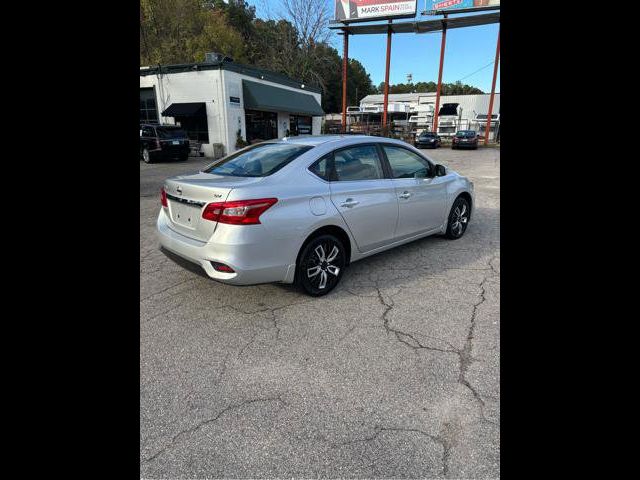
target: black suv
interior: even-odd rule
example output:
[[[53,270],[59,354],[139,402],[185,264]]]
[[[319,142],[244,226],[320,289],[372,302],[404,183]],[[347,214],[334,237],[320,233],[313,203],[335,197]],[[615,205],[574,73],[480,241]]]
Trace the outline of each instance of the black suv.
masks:
[[[180,127],[172,125],[162,125],[140,124],[140,157],[147,163],[152,163],[157,160],[162,159],[178,159],[183,161],[187,160],[190,150],[189,140],[186,132]]]

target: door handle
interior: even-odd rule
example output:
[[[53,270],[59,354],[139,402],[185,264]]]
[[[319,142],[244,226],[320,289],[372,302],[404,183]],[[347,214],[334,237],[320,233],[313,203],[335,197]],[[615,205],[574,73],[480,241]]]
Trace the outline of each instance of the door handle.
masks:
[[[399,195],[399,198],[408,199],[412,194],[410,192],[406,191]]]
[[[356,201],[351,198],[347,198],[341,205],[342,207],[349,208],[353,207],[359,204],[361,202]]]

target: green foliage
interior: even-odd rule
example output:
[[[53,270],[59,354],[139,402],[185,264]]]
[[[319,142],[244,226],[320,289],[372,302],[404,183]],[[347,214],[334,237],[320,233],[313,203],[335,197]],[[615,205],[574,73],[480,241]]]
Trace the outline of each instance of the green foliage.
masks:
[[[428,82],[418,82],[414,84],[404,83],[390,85],[389,89],[389,93],[418,93],[437,92],[437,84],[432,81]],[[478,94],[484,93],[483,91],[475,87],[474,87],[458,81],[454,83],[442,83],[441,95],[455,95]],[[377,93],[384,93],[384,82],[381,82],[378,87]]]
[[[222,52],[239,61],[247,61],[245,42],[241,34],[230,26],[229,19],[223,9],[203,5],[200,0],[140,0],[140,65],[149,65],[196,62],[203,61],[205,52]]]
[[[245,147],[249,145],[249,143],[242,137],[241,130],[239,129],[237,130],[236,139],[236,143],[235,147],[236,149],[240,149]]]

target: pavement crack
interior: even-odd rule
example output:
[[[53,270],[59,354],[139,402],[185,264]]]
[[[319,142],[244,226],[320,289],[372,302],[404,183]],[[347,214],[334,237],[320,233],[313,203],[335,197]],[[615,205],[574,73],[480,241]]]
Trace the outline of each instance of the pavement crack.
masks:
[[[142,302],[159,295],[178,286],[191,282],[198,279],[191,278],[171,285],[162,289],[162,290],[158,291],[140,299],[140,302]],[[178,294],[183,293],[183,289],[182,291],[177,292],[173,295],[171,296],[174,296]]]
[[[388,315],[393,309],[395,305],[391,298],[390,302],[385,300],[379,287],[376,285],[377,294],[379,301],[385,307],[385,311],[382,314],[383,325],[387,333],[393,333],[398,341],[415,351],[422,349],[444,353],[451,353],[458,354],[458,351],[450,344],[446,342],[451,348],[446,349],[425,345],[412,334],[393,327],[390,325],[390,321]]]
[[[180,439],[188,435],[190,436],[204,427],[215,422],[219,419],[226,413],[233,410],[239,409],[247,405],[262,402],[278,402],[285,406],[289,406],[282,398],[280,394],[279,396],[253,399],[244,401],[238,404],[233,404],[226,407],[213,417],[202,421],[191,427],[179,432],[172,437],[170,444],[161,449],[151,456],[144,459],[144,463],[148,463],[158,458],[169,450],[173,449],[180,441]]]
[[[484,410],[486,405],[484,400],[478,391],[473,386],[466,377],[469,368],[475,360],[473,356],[473,343],[476,325],[476,321],[479,309],[486,301],[486,291],[485,284],[493,275],[485,275],[479,285],[480,290],[479,299],[473,306],[470,322],[464,346],[458,353],[459,359],[459,373],[458,382],[469,390],[478,404],[482,420],[495,425],[498,425],[485,417]],[[494,275],[498,274],[492,263],[498,256],[493,256],[488,263]]]
[[[446,478],[449,472],[449,461],[452,449],[455,444],[455,438],[452,434],[449,424],[445,423],[442,430],[438,435],[434,435],[419,429],[399,427],[388,427],[376,426],[372,435],[364,438],[346,441],[333,444],[332,447],[334,448],[362,443],[368,443],[374,441],[384,432],[401,433],[414,433],[428,438],[435,443],[439,444],[442,448],[442,454],[443,474]]]

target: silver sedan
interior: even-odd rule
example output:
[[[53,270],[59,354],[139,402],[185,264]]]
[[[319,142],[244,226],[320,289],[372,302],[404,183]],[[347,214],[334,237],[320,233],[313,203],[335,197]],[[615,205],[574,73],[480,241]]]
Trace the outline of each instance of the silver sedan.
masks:
[[[307,136],[266,142],[248,147],[212,163],[197,174],[180,176],[166,180],[161,191],[162,207],[156,224],[162,248],[201,266],[209,277],[222,282],[239,285],[273,282],[296,283],[312,296],[325,295],[337,285],[349,263],[435,233],[457,240],[465,233],[474,205],[473,183],[463,176],[431,160],[420,151],[402,141],[368,136]]]

